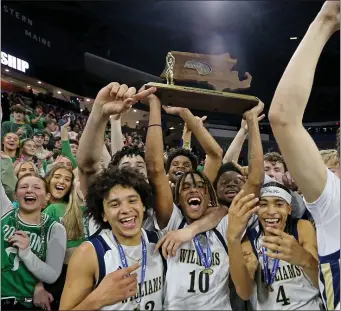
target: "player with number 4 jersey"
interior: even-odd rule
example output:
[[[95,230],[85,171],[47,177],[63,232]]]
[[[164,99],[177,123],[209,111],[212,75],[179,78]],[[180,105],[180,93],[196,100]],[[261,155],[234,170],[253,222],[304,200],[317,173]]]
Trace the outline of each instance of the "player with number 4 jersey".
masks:
[[[310,221],[291,219],[291,195],[289,189],[276,182],[271,182],[264,185],[261,190],[260,201],[257,210],[259,221],[259,226],[248,230],[248,237],[253,247],[254,252],[247,257],[256,258],[257,262],[252,268],[246,262],[231,261],[231,274],[238,293],[242,296],[251,296],[252,292],[256,299],[255,309],[260,310],[320,310],[323,304],[319,296],[318,283],[318,268],[316,235],[315,230]],[[247,219],[244,214],[252,205],[248,206],[248,202],[244,202],[237,196],[230,211],[229,228],[230,252],[237,252],[244,247],[240,241],[241,234],[246,227]],[[242,277],[241,271],[247,273]],[[254,282],[257,289],[253,291]],[[254,276],[254,281],[250,276]]]

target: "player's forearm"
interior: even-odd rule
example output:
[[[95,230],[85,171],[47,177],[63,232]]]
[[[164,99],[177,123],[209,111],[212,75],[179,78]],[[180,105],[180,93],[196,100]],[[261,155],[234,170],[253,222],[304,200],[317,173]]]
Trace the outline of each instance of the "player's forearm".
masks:
[[[212,158],[217,159],[221,162],[222,158],[222,154],[223,152],[221,148],[205,127],[204,125],[200,123],[190,111],[189,109],[183,108],[181,111],[180,116],[184,121],[187,125],[187,126],[193,133],[201,146],[204,150],[207,156]]]
[[[96,294],[96,290],[92,292],[82,301],[82,302],[72,309],[73,310],[99,310],[103,307],[105,306],[101,305],[100,301],[97,296]],[[65,308],[60,308],[60,310],[63,310]]]
[[[328,23],[319,15],[310,26],[308,30],[290,61],[277,87],[269,112],[269,117],[271,125],[282,125],[299,124],[302,122],[303,116],[311,91],[316,67],[318,60],[325,45],[328,40],[333,33],[332,26]]]
[[[95,170],[95,167],[100,161],[101,156],[104,143],[104,137],[106,126],[108,120],[94,106],[91,112],[83,133],[80,140],[77,155],[77,159],[78,165],[82,171],[86,172]],[[91,145],[91,148],[88,147]]]
[[[152,182],[159,174],[164,174],[164,167],[163,148],[164,150],[161,122],[161,105],[158,99],[150,101],[149,124],[146,140],[146,149],[145,158],[147,167],[148,177]]]
[[[236,239],[228,239],[229,256],[229,260],[231,277],[236,289],[238,295],[242,299],[246,301],[251,297],[253,290],[253,280],[250,275],[246,262],[245,262],[241,244],[241,241]]]
[[[230,145],[223,159],[223,163],[227,163],[233,161],[238,162],[239,157],[242,149],[242,147],[247,137],[247,132],[242,128],[241,128],[236,135],[234,139]]]
[[[188,226],[188,227],[191,231],[193,235],[193,237],[198,234],[201,233],[211,230],[217,226],[224,216],[226,216],[228,212],[228,209],[221,206],[217,206],[219,207],[210,207],[204,216],[198,220],[195,221]]]
[[[262,144],[257,116],[257,115],[253,114],[249,114],[251,115],[247,115],[246,119],[249,131],[248,154],[248,160],[249,172],[248,177],[247,184],[251,186],[253,190],[258,192],[263,184],[264,180],[264,161]],[[259,193],[253,193],[258,197]]]
[[[306,256],[303,257],[305,258],[301,258],[301,267],[302,267],[304,271],[312,281],[315,287],[317,288],[319,287],[318,280],[318,263],[317,259],[313,257],[314,256],[307,251],[306,252]]]
[[[191,140],[192,132],[187,130],[188,129],[184,128],[182,138],[182,148],[189,150],[191,150]]]
[[[114,115],[110,117],[111,129],[111,152],[112,156],[114,155],[124,147],[124,143],[122,139],[121,119],[120,116],[117,120]]]

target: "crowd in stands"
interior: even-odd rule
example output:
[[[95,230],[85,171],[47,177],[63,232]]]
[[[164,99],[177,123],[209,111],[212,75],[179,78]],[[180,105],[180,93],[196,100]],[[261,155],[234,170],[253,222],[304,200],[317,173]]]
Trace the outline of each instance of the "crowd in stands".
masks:
[[[334,149],[319,150],[301,122],[311,90],[317,62],[324,46],[331,35],[339,29],[340,2],[327,1],[309,28],[285,71],[274,95],[268,116],[274,136],[282,153],[272,152],[263,154],[259,123],[265,116],[263,102],[244,113],[239,131],[225,153],[203,124],[205,118],[195,117],[188,108],[162,106],[154,88],[138,90],[114,81],[99,91],[90,112],[79,114],[49,106],[31,96],[8,94],[2,96],[1,153],[1,177],[0,192],[2,212],[1,267],[2,271],[1,304],[3,310],[43,309],[48,310],[163,310],[271,310],[331,310],[340,309],[340,174],[339,133]],[[168,114],[180,117],[185,125],[180,148],[164,147],[161,119],[162,108]],[[121,124],[121,115],[128,112],[137,101],[149,108],[149,123],[146,129],[129,129]],[[191,136],[196,138],[205,155],[201,161],[191,150]],[[239,156],[248,136],[248,166],[240,165]]]

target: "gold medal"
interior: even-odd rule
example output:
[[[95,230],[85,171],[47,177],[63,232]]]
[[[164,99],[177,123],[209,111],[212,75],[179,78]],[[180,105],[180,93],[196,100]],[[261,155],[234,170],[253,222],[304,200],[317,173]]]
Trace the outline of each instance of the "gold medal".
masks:
[[[209,275],[212,275],[214,271],[212,270],[214,269],[208,268],[207,268],[203,270],[203,273],[207,274],[206,273]]]
[[[140,305],[139,303],[136,307],[135,309],[134,307],[134,311],[139,311],[140,309]]]
[[[273,285],[268,285],[267,287],[269,291],[269,292],[273,292],[274,290],[272,286]]]

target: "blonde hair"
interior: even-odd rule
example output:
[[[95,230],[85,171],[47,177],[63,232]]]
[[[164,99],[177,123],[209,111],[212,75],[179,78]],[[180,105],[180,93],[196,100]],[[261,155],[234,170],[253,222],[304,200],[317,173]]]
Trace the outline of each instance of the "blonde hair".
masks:
[[[79,199],[77,194],[77,190],[74,183],[72,187],[72,191],[70,195],[68,204],[67,205],[66,212],[63,218],[63,224],[66,230],[68,240],[74,240],[82,238],[84,234],[84,230],[83,219],[82,215],[81,206],[83,202]]]
[[[34,173],[38,175],[39,175],[39,174],[38,170],[36,166],[32,161],[21,160],[19,161],[14,163],[14,173],[17,178],[22,165],[28,163],[31,165],[34,170]]]
[[[338,151],[334,149],[329,149],[325,150],[321,150],[320,153],[320,154],[324,162],[327,167],[338,167],[340,163],[339,154],[338,156]]]

